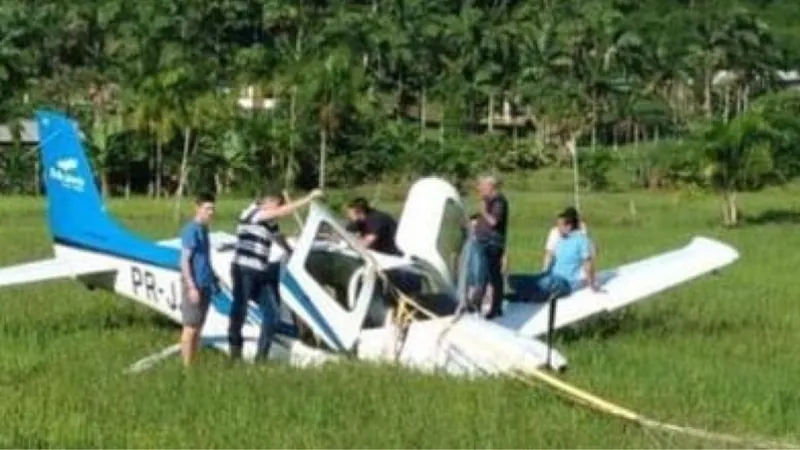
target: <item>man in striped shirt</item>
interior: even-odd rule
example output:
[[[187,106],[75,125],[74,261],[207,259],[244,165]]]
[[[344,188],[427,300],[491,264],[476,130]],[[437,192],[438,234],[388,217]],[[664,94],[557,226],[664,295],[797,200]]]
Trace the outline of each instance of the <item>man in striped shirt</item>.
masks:
[[[287,204],[281,194],[267,193],[244,209],[240,214],[237,227],[237,242],[231,269],[231,275],[233,286],[233,303],[230,317],[229,334],[230,354],[233,359],[241,358],[243,339],[241,332],[249,300],[254,300],[259,304],[262,312],[262,327],[258,344],[258,358],[266,358],[279,317],[278,302],[279,263],[270,263],[269,258],[273,242],[279,243],[288,253],[289,248],[279,229],[276,219],[292,214],[297,209],[322,196],[321,190],[315,190],[301,200]]]

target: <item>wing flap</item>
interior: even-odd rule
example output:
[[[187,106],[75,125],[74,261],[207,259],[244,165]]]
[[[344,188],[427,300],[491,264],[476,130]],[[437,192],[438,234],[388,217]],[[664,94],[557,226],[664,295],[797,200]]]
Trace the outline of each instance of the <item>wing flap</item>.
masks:
[[[0,287],[45,281],[89,275],[96,275],[115,272],[116,268],[107,263],[92,261],[86,261],[58,258],[43,260],[6,267],[0,270]]]
[[[732,263],[739,257],[739,253],[733,248],[721,242],[703,237],[696,237],[687,245],[682,248],[656,255],[600,273],[598,277],[602,283],[601,292],[594,292],[587,288],[578,291],[568,297],[558,301],[554,327],[558,329],[602,312],[616,310],[693,279],[712,272]],[[503,317],[494,320],[499,324],[516,330],[526,336],[539,336],[547,332],[549,310],[546,304],[510,303]]]

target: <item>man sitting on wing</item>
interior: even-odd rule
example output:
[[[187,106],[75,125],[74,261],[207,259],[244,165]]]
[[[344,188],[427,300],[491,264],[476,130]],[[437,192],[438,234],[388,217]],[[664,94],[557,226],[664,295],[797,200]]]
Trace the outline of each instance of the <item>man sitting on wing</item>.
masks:
[[[599,290],[596,278],[592,241],[580,230],[578,217],[567,210],[558,215],[557,222],[559,237],[554,249],[552,258],[544,271],[533,276],[510,276],[509,280],[516,293],[518,300],[527,301],[542,302],[554,297],[564,297],[587,285],[595,292]]]
[[[552,261],[556,247],[561,239],[561,233],[557,225],[555,225],[549,230],[544,249],[545,251],[542,269],[545,270],[549,267]],[[580,217],[575,207],[569,206],[563,212],[569,219],[577,221],[578,225],[577,231],[589,237],[588,228],[585,223]],[[596,244],[592,242],[592,252],[595,259],[597,253]]]

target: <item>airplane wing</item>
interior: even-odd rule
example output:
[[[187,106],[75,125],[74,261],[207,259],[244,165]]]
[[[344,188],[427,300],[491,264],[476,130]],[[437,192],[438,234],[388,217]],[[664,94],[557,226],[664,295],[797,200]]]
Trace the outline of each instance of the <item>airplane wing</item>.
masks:
[[[0,269],[0,287],[30,283],[89,275],[96,275],[114,273],[117,269],[107,263],[92,261],[87,261],[59,258],[48,259],[15,265]]]
[[[582,289],[565,298],[558,300],[554,325],[555,329],[570,325],[601,312],[612,311],[643,300],[655,294],[726,266],[738,259],[739,253],[732,247],[724,243],[704,237],[695,237],[690,243],[682,248],[666,252],[606,271],[600,272],[597,279],[601,282],[601,292],[593,292],[587,288]],[[548,328],[549,311],[548,304],[512,302],[505,307],[504,315],[493,320],[498,324],[517,331],[523,335],[533,337],[545,334]]]

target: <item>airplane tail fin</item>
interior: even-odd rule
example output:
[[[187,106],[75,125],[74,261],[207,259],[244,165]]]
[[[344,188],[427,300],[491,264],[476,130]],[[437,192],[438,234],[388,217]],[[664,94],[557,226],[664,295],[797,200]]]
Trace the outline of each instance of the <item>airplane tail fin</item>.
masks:
[[[62,114],[50,111],[36,111],[36,119],[39,131],[40,151],[48,205],[48,223],[54,240],[86,244],[106,240],[113,234],[119,233],[119,227],[106,212],[101,195],[96,186],[91,166],[82,145],[77,124]]]

